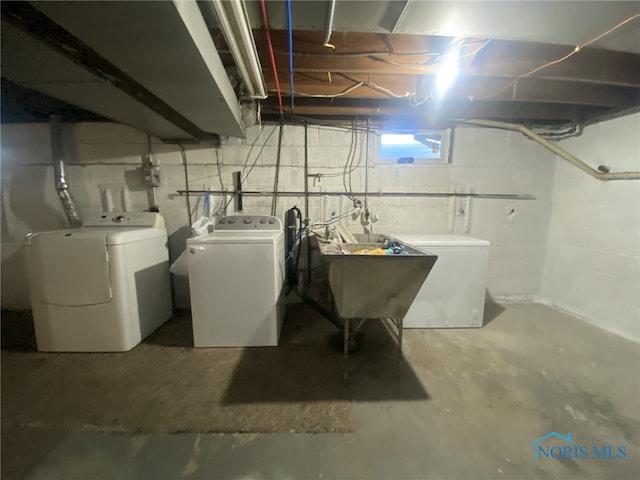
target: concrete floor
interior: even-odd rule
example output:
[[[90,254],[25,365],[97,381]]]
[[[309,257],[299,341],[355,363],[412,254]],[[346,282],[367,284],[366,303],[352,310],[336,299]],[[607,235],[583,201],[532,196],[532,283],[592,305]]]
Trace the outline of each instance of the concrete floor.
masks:
[[[354,433],[326,434],[136,434],[102,431],[89,426],[73,430],[57,425],[2,425],[2,479],[85,479],[236,478],[240,479],[361,478],[371,479],[412,478],[454,479],[469,478],[584,478],[640,479],[640,346],[537,303],[487,307],[488,324],[480,330],[406,330],[404,347],[405,367],[392,367],[393,342],[365,341],[350,363],[349,383],[356,426]],[[532,441],[554,430],[563,436],[570,432],[576,445],[626,447],[626,459],[542,459],[535,462]],[[396,391],[395,401],[382,392]],[[423,391],[420,399],[410,392]]]

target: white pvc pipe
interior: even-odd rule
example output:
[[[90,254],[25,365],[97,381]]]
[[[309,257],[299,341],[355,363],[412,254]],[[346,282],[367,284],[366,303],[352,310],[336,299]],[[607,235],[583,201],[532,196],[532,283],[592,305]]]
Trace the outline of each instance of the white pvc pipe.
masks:
[[[254,40],[249,26],[245,3],[240,0],[210,0],[209,2],[214,12],[244,83],[251,97],[258,99],[267,99],[266,88]]]
[[[487,120],[467,120],[460,123],[515,131],[519,132],[538,143],[578,168],[584,172],[601,181],[618,180],[636,180],[640,179],[640,172],[601,172],[593,168],[556,144],[549,141],[542,137],[523,125],[510,123]]]

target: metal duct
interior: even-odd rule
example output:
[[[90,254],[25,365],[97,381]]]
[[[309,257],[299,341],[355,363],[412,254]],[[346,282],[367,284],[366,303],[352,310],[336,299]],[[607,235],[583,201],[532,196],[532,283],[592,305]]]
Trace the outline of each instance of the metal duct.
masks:
[[[65,215],[70,226],[76,228],[82,226],[82,221],[77,211],[72,194],[67,183],[65,172],[64,151],[62,139],[63,124],[59,118],[52,116],[50,118],[50,129],[55,187],[63,208]]]

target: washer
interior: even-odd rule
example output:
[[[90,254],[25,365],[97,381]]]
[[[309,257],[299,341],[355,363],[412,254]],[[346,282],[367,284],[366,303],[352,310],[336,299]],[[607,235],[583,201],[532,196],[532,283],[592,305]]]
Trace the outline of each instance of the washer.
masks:
[[[100,214],[80,228],[30,234],[25,241],[28,275],[30,280],[32,309],[38,350],[66,352],[116,352],[129,350],[172,316],[172,308],[166,231],[163,218],[157,213],[112,212]]]
[[[284,316],[284,298],[283,293],[285,253],[284,234],[281,221],[277,217],[253,215],[224,216],[218,220],[212,233],[187,240],[189,277],[194,343],[194,347],[228,347],[277,346]]]
[[[486,284],[490,241],[458,235],[400,234],[391,236],[425,252],[438,255],[438,259],[431,272],[418,293],[404,320],[404,328],[437,328],[482,327],[483,322]]]

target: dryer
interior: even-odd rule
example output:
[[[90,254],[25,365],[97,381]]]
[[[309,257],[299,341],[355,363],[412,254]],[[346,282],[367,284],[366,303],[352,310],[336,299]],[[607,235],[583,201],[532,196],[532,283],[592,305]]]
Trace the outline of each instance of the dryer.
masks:
[[[219,218],[212,233],[187,240],[188,264],[194,347],[230,347],[277,346],[284,316],[284,297],[283,293],[285,256],[284,233],[281,221],[277,217],[256,215],[236,215]]]
[[[32,308],[37,346],[39,351],[78,352],[116,352],[129,350],[172,316],[172,308],[166,232],[163,219],[158,213],[144,212],[101,213],[80,228],[29,234],[25,240],[27,264]]]

